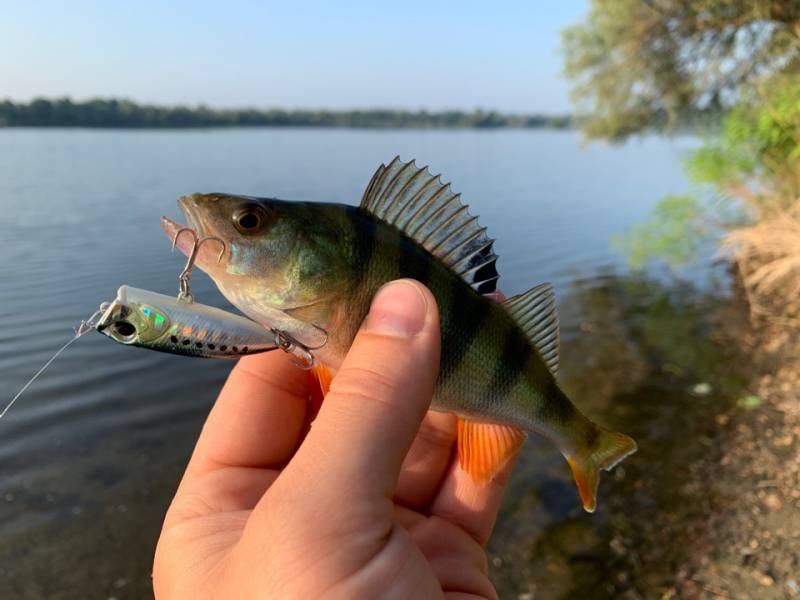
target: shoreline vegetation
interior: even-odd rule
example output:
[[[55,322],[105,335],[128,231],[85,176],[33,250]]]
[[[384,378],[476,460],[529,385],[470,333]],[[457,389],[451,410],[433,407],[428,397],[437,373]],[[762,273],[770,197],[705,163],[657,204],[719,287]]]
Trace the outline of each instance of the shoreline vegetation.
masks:
[[[672,414],[694,410],[692,423],[670,425],[667,431],[681,431],[680,441],[659,445],[657,437],[649,440],[662,464],[665,457],[686,449],[687,459],[670,462],[681,465],[679,479],[669,481],[669,469],[660,469],[656,493],[644,486],[634,500],[649,500],[634,523],[612,522],[618,537],[608,545],[629,567],[616,578],[606,577],[615,598],[800,598],[798,563],[800,546],[800,405],[796,393],[800,380],[800,353],[797,342],[800,327],[800,3],[783,0],[720,0],[646,1],[592,0],[586,17],[562,33],[566,75],[571,79],[581,132],[590,139],[619,141],[656,126],[669,129],[687,113],[715,109],[722,117],[719,128],[685,157],[685,171],[693,187],[687,194],[664,196],[649,221],[636,225],[617,241],[636,268],[656,259],[678,267],[694,259],[699,245],[714,240],[732,267],[730,312],[744,309],[741,319],[718,316],[707,337],[742,354],[732,356],[753,366],[726,373],[724,353],[704,381],[713,400],[693,402],[690,407],[671,406]],[[675,350],[675,325],[666,333],[645,328],[650,340],[668,340]],[[665,536],[669,543],[636,547],[627,540]],[[660,581],[641,567],[668,564],[667,576]],[[741,391],[726,394],[724,381],[739,382]],[[661,367],[675,365],[674,356],[687,356],[684,347]],[[596,589],[570,591],[572,596],[586,596]],[[703,389],[695,384],[688,392],[695,397]],[[654,518],[640,519],[655,507]],[[696,360],[688,371],[699,373]],[[664,417],[653,415],[663,429]],[[644,443],[640,460],[646,460]]]
[[[28,103],[0,100],[0,127],[64,127],[156,129],[163,128],[264,127],[383,128],[449,129],[550,128],[565,129],[574,126],[571,115],[521,114],[507,114],[479,109],[472,111],[450,110],[440,111],[384,109],[380,108],[351,110],[263,109],[250,108],[230,109],[217,109],[204,106],[170,106],[143,104],[124,99],[93,99],[77,103],[69,98],[37,98]]]
[[[566,72],[576,104],[576,125],[587,138],[619,142],[654,127],[669,130],[680,124],[686,115],[715,112],[721,116],[719,127],[703,136],[703,144],[686,155],[685,171],[693,187],[685,194],[663,196],[649,221],[637,224],[615,240],[635,268],[658,259],[678,268],[696,258],[696,250],[709,241],[717,241],[723,255],[735,265],[748,297],[753,321],[779,322],[784,326],[800,327],[800,96],[800,3],[781,0],[695,0],[657,2],[620,2],[616,0],[592,0],[585,19],[561,32]]]

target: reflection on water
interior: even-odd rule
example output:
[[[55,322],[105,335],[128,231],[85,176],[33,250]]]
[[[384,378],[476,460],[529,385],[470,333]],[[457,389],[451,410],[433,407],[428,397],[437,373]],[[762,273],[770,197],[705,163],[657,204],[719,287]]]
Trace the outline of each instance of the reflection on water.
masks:
[[[706,471],[724,451],[724,437],[715,417],[729,408],[747,384],[747,359],[738,353],[734,337],[719,325],[724,318],[726,330],[745,319],[716,295],[700,292],[683,283],[666,284],[642,277],[608,275],[594,280],[578,281],[564,300],[565,312],[579,317],[571,321],[562,344],[562,383],[572,398],[596,420],[635,437],[640,451],[601,479],[598,510],[593,516],[582,513],[569,473],[556,452],[540,439],[530,443],[520,461],[503,508],[504,515],[490,546],[494,576],[503,597],[530,591],[543,598],[580,597],[584,598],[657,597],[673,583],[676,572],[699,552],[705,530],[719,508],[712,474]]]
[[[665,278],[631,279],[608,247],[608,237],[644,217],[660,195],[685,191],[678,158],[689,141],[649,139],[624,147],[593,146],[583,151],[572,132],[235,130],[175,132],[0,130],[0,383],[0,399],[9,398],[69,336],[70,328],[126,284],[171,294],[182,259],[169,253],[169,243],[158,228],[159,215],[178,216],[173,198],[189,192],[218,190],[300,199],[356,203],[377,162],[399,154],[420,159],[450,179],[497,241],[502,289],[510,295],[548,279],[556,284],[563,325],[562,378],[570,394],[596,419],[636,437],[642,450],[601,483],[599,513],[584,516],[563,460],[548,443],[533,439],[527,444],[492,542],[494,576],[506,597],[535,587],[545,597],[573,591],[623,589],[641,575],[662,578],[691,534],[675,530],[672,541],[666,534],[672,509],[692,498],[699,519],[714,497],[699,493],[690,462],[713,432],[707,419],[737,384],[732,347],[714,338],[716,306],[705,270],[693,279],[705,292],[668,284]],[[88,335],[63,354],[0,424],[0,598],[146,598],[150,593],[150,563],[161,520],[209,408],[231,365],[187,359],[116,345],[101,336]],[[209,280],[198,275],[192,287],[202,302],[225,305]],[[686,390],[698,381],[712,383],[712,395],[694,398]],[[645,529],[653,529],[654,544],[643,544]]]

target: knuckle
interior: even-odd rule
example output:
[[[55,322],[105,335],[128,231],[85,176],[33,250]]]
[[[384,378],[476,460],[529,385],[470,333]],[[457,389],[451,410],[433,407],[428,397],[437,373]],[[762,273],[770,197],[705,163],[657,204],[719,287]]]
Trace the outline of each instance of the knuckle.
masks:
[[[345,367],[338,372],[331,385],[331,391],[342,395],[365,397],[372,400],[380,400],[393,391],[397,386],[393,378],[379,371],[366,367],[352,365]]]
[[[452,427],[446,427],[428,419],[424,419],[418,431],[417,437],[434,447],[441,448],[449,448],[456,440],[455,422]]]

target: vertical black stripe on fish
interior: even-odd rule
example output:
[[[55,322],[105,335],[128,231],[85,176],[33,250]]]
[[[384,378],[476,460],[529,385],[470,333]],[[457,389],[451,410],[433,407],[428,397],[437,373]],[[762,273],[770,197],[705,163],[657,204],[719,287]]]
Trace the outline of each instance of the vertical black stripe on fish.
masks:
[[[533,347],[524,334],[516,328],[512,328],[506,336],[500,359],[495,366],[491,380],[487,383],[482,396],[482,402],[484,406],[491,403],[495,399],[501,400],[508,395],[527,369],[529,360],[533,354]]]
[[[569,423],[575,418],[577,410],[558,386],[554,377],[550,376],[545,378],[545,383],[543,387],[543,401],[540,405],[540,412],[545,419],[550,419],[554,422],[564,424]],[[540,367],[546,370],[548,369],[539,358]]]
[[[489,300],[480,298],[462,280],[455,277],[450,289],[448,290],[447,309],[442,311],[442,347],[443,351],[439,379],[440,386],[444,384],[450,376],[457,372],[472,344],[490,317],[492,308]],[[441,308],[444,299],[438,298]]]
[[[399,248],[400,272],[403,277],[412,278],[417,280],[427,285],[431,276],[432,263],[436,259],[430,255],[420,247],[418,243],[403,233],[398,231],[400,237],[399,242]]]
[[[594,448],[595,443],[600,433],[600,429],[592,424],[592,426],[587,427],[584,438],[585,443],[587,448]]]
[[[351,228],[351,234],[353,238],[353,254],[354,264],[361,273],[365,273],[369,271],[370,266],[375,254],[377,242],[377,223],[375,218],[360,209],[352,209],[348,208],[346,211],[347,221]]]

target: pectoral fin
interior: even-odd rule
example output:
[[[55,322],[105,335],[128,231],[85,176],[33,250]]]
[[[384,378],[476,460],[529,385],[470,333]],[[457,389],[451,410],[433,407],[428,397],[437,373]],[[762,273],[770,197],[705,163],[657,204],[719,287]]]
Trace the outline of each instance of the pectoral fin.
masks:
[[[467,420],[458,418],[457,441],[458,454],[461,467],[472,476],[473,480],[480,482],[487,482],[492,479],[503,466],[518,450],[526,439],[527,435],[524,431],[510,426]]]

